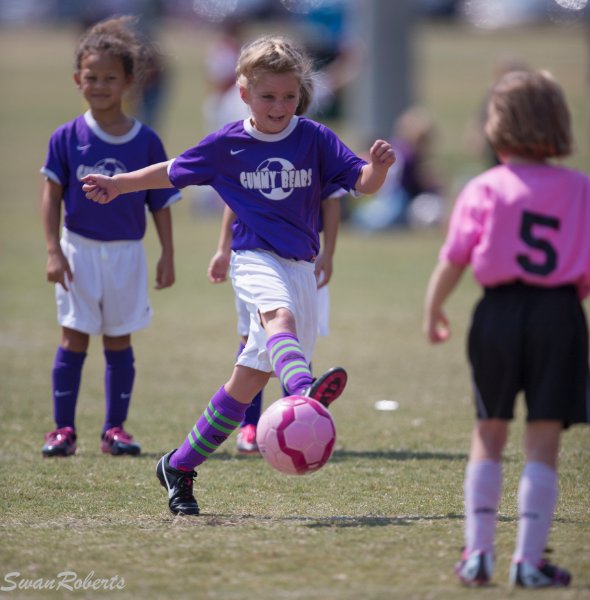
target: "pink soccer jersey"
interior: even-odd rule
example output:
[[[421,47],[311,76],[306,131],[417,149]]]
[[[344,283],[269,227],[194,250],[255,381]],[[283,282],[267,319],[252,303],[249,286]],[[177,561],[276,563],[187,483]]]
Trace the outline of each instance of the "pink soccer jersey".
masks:
[[[452,215],[446,240],[438,258],[460,265],[471,264],[476,280],[482,285],[488,287],[519,281],[539,286],[552,287],[569,284],[577,285],[581,299],[590,294],[590,176],[571,169],[543,164],[513,164],[494,167],[470,181],[459,195]]]

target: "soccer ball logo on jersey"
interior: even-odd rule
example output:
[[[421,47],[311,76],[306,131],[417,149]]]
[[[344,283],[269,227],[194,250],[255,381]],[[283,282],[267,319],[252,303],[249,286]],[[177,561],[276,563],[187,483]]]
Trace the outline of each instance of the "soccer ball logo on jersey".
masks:
[[[88,174],[99,174],[111,177],[119,173],[123,173],[127,172],[125,165],[115,158],[107,158],[99,160],[94,166],[79,165],[77,169],[77,176],[78,180]]]
[[[302,188],[311,186],[312,173],[312,169],[296,169],[291,162],[283,158],[274,157],[265,160],[259,164],[256,170],[252,172],[244,171],[240,172],[240,183],[245,189],[254,190],[258,190],[262,195],[271,200],[278,201],[288,198],[296,188]]]

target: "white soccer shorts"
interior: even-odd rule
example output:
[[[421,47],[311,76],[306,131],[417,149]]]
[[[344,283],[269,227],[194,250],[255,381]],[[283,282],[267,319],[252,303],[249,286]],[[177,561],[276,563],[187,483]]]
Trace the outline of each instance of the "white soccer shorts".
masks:
[[[317,290],[318,310],[318,335],[324,337],[329,336],[330,301],[329,292],[329,288],[327,285]],[[248,306],[236,296],[234,296],[237,319],[237,332],[240,337],[246,337],[249,335],[250,323],[250,314],[248,310]]]
[[[142,241],[134,240],[105,242],[89,239],[64,229],[61,240],[61,247],[68,261],[73,274],[73,280],[68,283],[69,291],[65,291],[60,284],[56,284],[56,296],[58,320],[61,326],[92,335],[123,336],[147,326],[151,322],[152,311],[148,295],[148,279],[145,253]]]
[[[237,364],[265,372],[272,372],[272,367],[266,351],[267,335],[260,322],[260,314],[282,308],[288,309],[293,315],[295,319],[298,340],[303,350],[307,363],[311,362],[318,331],[318,311],[317,288],[313,263],[284,259],[271,252],[263,251],[232,251],[231,268],[231,277],[237,301],[245,303],[249,316],[248,340],[245,348],[237,359]]]

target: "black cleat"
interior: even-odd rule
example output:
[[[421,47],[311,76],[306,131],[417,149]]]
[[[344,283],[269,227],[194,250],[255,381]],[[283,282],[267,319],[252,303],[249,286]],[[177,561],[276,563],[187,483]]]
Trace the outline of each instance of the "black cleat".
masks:
[[[314,380],[310,387],[305,391],[304,396],[315,399],[327,408],[335,400],[342,394],[347,382],[347,372],[341,367],[333,367],[323,374]]]
[[[523,561],[511,564],[509,583],[514,586],[529,588],[556,587],[565,587],[569,585],[571,581],[571,574],[566,570],[558,567],[543,560],[537,565],[533,565],[527,561]]]
[[[459,562],[455,566],[455,574],[463,585],[468,586],[484,586],[489,584],[494,570],[494,556],[492,552],[486,551],[476,550],[469,553],[464,551]]]
[[[157,465],[156,473],[161,485],[167,489],[169,500],[169,506],[170,510],[173,514],[192,515],[199,515],[199,508],[197,502],[193,494],[193,481],[197,474],[195,471],[185,471],[174,468],[170,465],[170,458],[176,449],[162,456]]]

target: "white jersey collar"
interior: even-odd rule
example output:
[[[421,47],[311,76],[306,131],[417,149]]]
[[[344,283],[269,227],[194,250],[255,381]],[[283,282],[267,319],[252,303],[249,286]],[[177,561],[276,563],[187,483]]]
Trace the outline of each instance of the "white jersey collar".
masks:
[[[135,119],[129,132],[121,136],[115,136],[107,133],[101,129],[89,110],[83,114],[85,121],[88,126],[98,138],[107,143],[114,144],[124,144],[134,139],[141,129],[141,123]]]
[[[291,134],[297,125],[299,118],[298,116],[293,116],[285,129],[278,133],[274,134],[269,134],[258,131],[252,124],[250,118],[244,119],[243,125],[246,132],[254,138],[260,141],[271,142],[275,142],[283,140]]]

